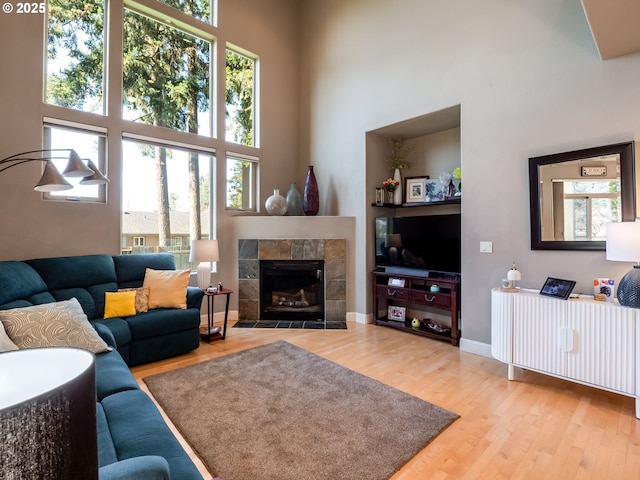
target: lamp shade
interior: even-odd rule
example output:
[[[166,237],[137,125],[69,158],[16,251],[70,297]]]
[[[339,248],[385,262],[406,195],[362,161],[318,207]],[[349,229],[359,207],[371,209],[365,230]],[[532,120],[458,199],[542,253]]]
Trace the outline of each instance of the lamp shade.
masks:
[[[92,160],[87,160],[87,167],[93,171],[93,175],[85,176],[80,182],[81,185],[99,185],[108,183],[109,181],[107,177],[103,175]]]
[[[71,149],[70,151],[69,158],[67,165],[64,171],[63,170],[63,175],[69,177],[84,177],[93,175],[94,171],[87,167],[81,159],[78,154],[75,150]]]
[[[0,429],[3,439],[0,445],[0,464],[3,478],[31,478],[66,479],[71,478],[98,479],[95,369],[93,356],[89,351],[73,348],[34,348],[0,353]]]
[[[43,174],[38,183],[34,188],[34,190],[42,192],[47,192],[68,190],[74,187],[67,181],[64,178],[58,171],[55,166],[51,161],[46,161],[46,162]]]
[[[190,252],[189,261],[197,263],[219,261],[218,241],[214,239],[208,240],[192,240]]]
[[[636,222],[607,223],[606,236],[606,256],[607,260],[617,261],[636,262],[636,266],[623,276],[618,285],[616,294],[618,301],[621,305],[636,308],[640,308],[640,267],[637,262],[640,262],[640,223]]]
[[[617,223],[609,223],[606,227],[606,256],[607,260],[617,261],[636,262],[640,262],[640,222],[619,222]]]
[[[218,241],[214,239],[207,240],[192,240],[190,252],[189,261],[199,263],[196,269],[198,285],[203,291],[209,286],[211,277],[211,267],[209,262],[219,261]]]

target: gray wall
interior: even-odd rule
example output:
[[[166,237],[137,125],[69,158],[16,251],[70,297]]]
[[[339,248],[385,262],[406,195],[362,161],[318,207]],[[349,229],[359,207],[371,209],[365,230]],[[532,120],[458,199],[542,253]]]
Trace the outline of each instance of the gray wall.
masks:
[[[370,241],[370,224],[375,209],[370,206],[375,188],[382,179],[380,166],[367,164],[374,156],[365,154],[375,142],[365,138],[365,132],[455,105],[461,105],[460,146],[463,177],[463,261],[462,308],[463,340],[482,343],[490,343],[490,288],[497,286],[514,260],[521,267],[524,287],[539,288],[547,276],[576,279],[576,291],[590,293],[592,278],[600,276],[619,279],[631,265],[606,262],[604,252],[534,252],[529,249],[528,157],[636,139],[640,125],[640,92],[636,84],[640,74],[639,53],[601,62],[579,0],[522,0],[517,2],[454,0],[445,2],[418,0],[306,0],[303,5],[303,115],[302,154],[318,165],[316,172],[320,185],[331,185],[322,202],[324,214],[356,216],[356,243],[363,245]],[[372,266],[365,249],[356,258],[357,310],[371,312],[366,277]],[[493,241],[494,254],[479,254],[479,241]]]

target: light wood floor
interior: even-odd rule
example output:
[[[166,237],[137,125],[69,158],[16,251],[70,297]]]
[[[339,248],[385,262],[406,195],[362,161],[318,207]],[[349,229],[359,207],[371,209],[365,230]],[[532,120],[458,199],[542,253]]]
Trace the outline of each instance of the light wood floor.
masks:
[[[530,372],[519,371],[515,381],[508,382],[506,366],[495,360],[463,352],[449,344],[379,326],[350,323],[348,330],[333,331],[262,329],[229,329],[226,340],[205,344],[190,354],[134,368],[134,375],[140,381],[144,377],[282,339],[406,392],[459,414],[460,418],[393,476],[393,480],[458,479],[640,479],[640,421],[635,418],[633,399]],[[197,458],[191,454],[206,478],[211,478]],[[193,412],[201,416],[207,412]]]

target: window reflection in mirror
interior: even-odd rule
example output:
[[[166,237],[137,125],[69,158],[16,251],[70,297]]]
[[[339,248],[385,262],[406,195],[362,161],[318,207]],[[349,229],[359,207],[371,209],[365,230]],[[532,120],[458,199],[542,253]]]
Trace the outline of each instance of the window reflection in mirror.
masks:
[[[542,191],[541,205],[542,209],[542,241],[605,241],[607,223],[621,221],[621,207],[619,154],[607,156],[540,166],[540,187]]]

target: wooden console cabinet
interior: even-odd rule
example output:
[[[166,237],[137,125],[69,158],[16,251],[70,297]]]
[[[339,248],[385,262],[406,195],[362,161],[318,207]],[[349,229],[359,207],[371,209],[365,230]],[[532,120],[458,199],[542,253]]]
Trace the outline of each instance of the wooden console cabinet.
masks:
[[[459,345],[460,331],[458,326],[460,277],[436,274],[426,277],[389,273],[375,270],[372,274],[374,321],[376,325],[382,325],[441,340],[449,341],[455,346]],[[404,321],[390,319],[387,315],[389,306],[395,306],[404,307],[408,310],[416,310],[424,312],[431,308],[450,311],[450,329],[440,332],[431,328],[425,321],[417,329],[411,326],[412,316],[407,314]],[[440,288],[438,292],[431,292],[432,285],[436,285]],[[419,319],[423,320],[427,317],[423,314]],[[390,284],[389,279],[396,280]]]
[[[507,294],[499,289],[492,289],[491,322],[491,347],[493,357],[508,364],[508,379],[514,380],[514,367],[520,367],[635,398],[636,404],[636,417],[640,419],[640,310],[621,306],[617,304],[583,299],[562,300],[543,296],[533,290]]]

